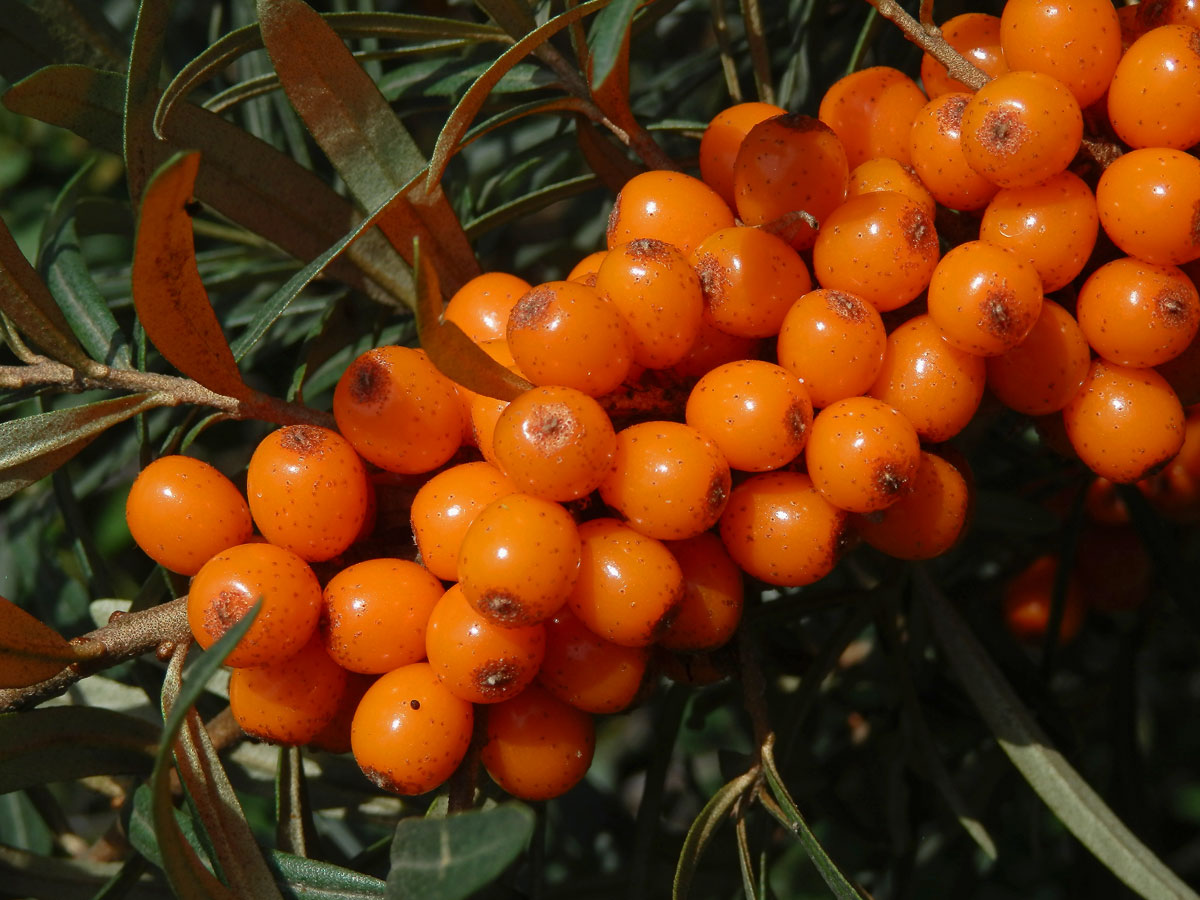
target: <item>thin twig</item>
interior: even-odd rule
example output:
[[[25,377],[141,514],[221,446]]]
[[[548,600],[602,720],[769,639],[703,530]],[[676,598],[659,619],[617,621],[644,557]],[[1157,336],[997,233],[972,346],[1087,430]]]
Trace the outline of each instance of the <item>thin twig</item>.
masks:
[[[868,0],[883,16],[897,25],[908,40],[921,48],[947,69],[948,75],[976,91],[989,81],[989,76],[968,61],[943,38],[939,29],[932,25],[925,27],[902,8],[896,0]]]

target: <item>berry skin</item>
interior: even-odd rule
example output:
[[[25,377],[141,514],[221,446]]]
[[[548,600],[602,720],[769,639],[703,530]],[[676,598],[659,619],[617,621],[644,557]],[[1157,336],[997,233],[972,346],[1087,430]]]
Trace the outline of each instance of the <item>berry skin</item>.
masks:
[[[826,407],[814,419],[805,453],[808,473],[820,494],[833,505],[846,511],[863,513],[883,509],[899,500],[914,479],[920,463],[920,443],[916,430],[899,411],[871,397],[855,397],[838,401]]]
[[[828,216],[816,240],[813,253],[813,271],[822,287],[852,293],[866,300],[882,312],[899,308],[917,297],[926,287],[938,261],[940,252],[933,218],[921,204],[900,193],[879,191],[848,200]]]
[[[446,591],[431,613],[426,633],[426,650],[429,663],[438,678],[452,694],[463,700],[480,704],[491,704],[516,696],[534,679],[542,662],[545,648],[545,628],[540,624],[517,627],[501,627],[491,622],[470,606],[459,584]]]
[[[650,238],[672,244],[685,258],[708,234],[735,224],[731,209],[716,191],[699,179],[682,173],[662,170],[652,170],[634,176],[621,189],[609,218],[607,230],[607,246],[610,250],[623,243],[644,238]]]
[[[246,614],[261,597],[262,603],[258,616],[225,660],[229,667],[261,666],[281,661],[299,650],[316,632],[321,605],[321,588],[309,565],[293,552],[267,543],[247,543],[230,548],[210,559],[192,579],[188,594],[188,618],[193,637],[206,650]]]
[[[970,496],[967,482],[955,466],[941,457],[922,450],[920,465],[908,488],[897,501],[885,509],[851,518],[856,532],[871,546],[894,557],[909,560],[932,559],[948,551],[957,541],[965,525],[970,504]]]
[[[425,630],[430,613],[444,592],[441,582],[425,568],[407,560],[382,558],[363,561],[343,569],[329,580],[323,592],[321,624],[325,648],[332,659],[344,669],[361,674],[380,674],[425,658]]]
[[[1161,265],[1180,265],[1200,257],[1200,160],[1183,152],[1167,148],[1148,148],[1134,150],[1121,156],[1106,168],[1096,187],[1097,206],[1102,227],[1115,244],[1128,255]]]
[[[371,676],[347,672],[345,684],[338,702],[334,715],[308,743],[311,748],[334,754],[345,754],[351,752],[351,732],[353,717],[359,703],[371,685],[377,680],[376,676]]]
[[[1027,644],[1041,645],[1050,624],[1055,579],[1060,562],[1056,555],[1048,554],[1037,558],[1007,584],[1004,591],[1003,610],[1005,624],[1014,637]],[[1086,615],[1086,609],[1080,585],[1075,577],[1070,576],[1064,598],[1058,638],[1059,646],[1070,642],[1078,634]]]
[[[778,337],[776,354],[780,364],[797,376],[807,389],[814,407],[822,408],[835,401],[867,392],[882,367],[887,337],[882,319],[876,308],[852,293],[819,288],[799,298],[788,311]]]
[[[746,135],[754,125],[768,118],[785,114],[786,110],[772,104],[757,102],[745,102],[727,108],[716,115],[709,123],[701,139],[699,151],[699,166],[702,180],[716,191],[732,209],[735,204],[733,171],[737,152]]]
[[[940,28],[942,37],[969,62],[992,78],[1008,72],[1009,68],[1002,51],[1000,33],[1000,17],[982,13],[964,13],[947,20]],[[932,99],[949,92],[963,92],[971,90],[966,85],[950,77],[946,69],[926,52],[921,61],[921,81],[928,96]]]
[[[573,266],[567,276],[566,280],[585,284],[594,287],[594,278],[608,252],[606,249],[590,253]]]
[[[388,346],[366,351],[353,362],[340,379],[334,393],[333,410],[339,429],[364,459],[385,470],[403,474],[425,473],[439,467],[451,458],[461,445],[464,428],[461,403],[456,399],[454,385],[433,366],[424,352],[405,347]]]
[[[564,607],[544,623],[546,634],[545,654],[537,678],[538,683],[560,699],[583,711],[599,714],[620,712],[632,704],[643,688],[649,659],[648,648],[622,646],[600,637],[587,628],[571,610]]]
[[[1043,299],[1042,285],[1036,270],[1013,251],[984,241],[968,241],[949,251],[938,264],[929,283],[928,298],[928,313],[942,330],[948,342],[959,349],[980,356],[992,356],[1004,353],[1021,342],[1032,328],[1039,315]]]
[[[932,219],[936,212],[936,202],[913,168],[890,157],[875,157],[860,164],[850,172],[847,194],[847,199],[873,192],[891,191],[903,194],[921,205]]]
[[[605,503],[626,518],[631,526],[647,536],[661,540],[680,540],[699,534],[714,525],[724,509],[731,483],[730,466],[715,441],[688,425],[666,421],[651,421],[630,426],[618,433],[614,471],[601,483],[600,493]]]
[[[559,503],[516,492],[495,501],[483,509],[467,529],[459,551],[458,572],[462,592],[473,608],[490,622],[500,627],[513,628],[532,625],[549,617],[560,607],[579,577],[580,539],[574,520]]]
[[[465,463],[445,470],[426,481],[416,493],[411,506],[411,522],[416,543],[423,565],[436,577],[445,581],[456,581],[459,549],[466,531],[482,509],[492,502],[517,491],[517,486],[497,468],[488,462],[478,461]]]
[[[683,378],[694,378],[702,375],[719,365],[739,360],[757,358],[760,354],[764,340],[744,337],[729,334],[712,325],[706,313],[702,319],[699,333],[696,341],[682,360],[669,371]]]
[[[465,757],[473,731],[474,713],[472,704],[453,695],[439,680],[428,663],[422,662],[399,668],[379,678],[367,691],[359,703],[352,722],[351,737],[353,756],[365,775],[380,789],[405,796],[415,796],[435,789],[451,776]]]
[[[507,401],[472,392],[459,386],[460,397],[464,400],[463,405],[469,425],[467,442],[473,444],[489,463],[496,464],[493,448],[494,429],[499,416],[507,406]],[[498,339],[484,342],[478,346],[494,360],[520,376],[525,377],[516,365],[506,339]]]
[[[1109,120],[1120,139],[1134,148],[1163,147],[1185,150],[1200,141],[1200,29],[1181,25],[1168,25],[1151,30],[1137,39],[1121,58],[1109,87],[1107,100]]]
[[[1138,368],[1157,366],[1178,356],[1188,347],[1200,329],[1200,296],[1188,276],[1175,266],[1160,266],[1127,257],[1109,262],[1095,271],[1084,284],[1077,299],[1077,315],[1080,327],[1089,344],[1103,358],[1116,364]]]
[[[347,673],[328,656],[318,636],[314,635],[298,652],[284,660],[264,666],[234,669],[229,682],[229,699],[231,712],[241,729],[253,737],[272,743],[296,746],[311,742],[334,717],[346,686]]]
[[[1131,483],[1145,477],[1177,454],[1184,439],[1184,412],[1179,400],[1163,377],[1153,370],[1128,368],[1097,359],[1093,363],[1081,389],[1063,410],[1063,419],[1070,442],[1082,461],[1095,473],[1118,483]]]
[[[889,157],[906,164],[910,163],[908,136],[915,114],[926,102],[926,96],[908,76],[896,69],[884,65],[860,70],[844,77],[832,85],[821,100],[817,117],[832,128],[844,147],[851,168],[870,158]]]
[[[310,562],[328,560],[345,551],[360,534],[367,516],[371,487],[361,460],[349,442],[334,431],[313,425],[293,425],[277,430],[262,440],[251,457],[247,473],[247,491],[250,510],[261,533],[271,543],[287,548]]]
[[[1043,303],[1037,322],[1023,341],[1007,352],[987,359],[987,383],[994,395],[1008,407],[1026,415],[1042,416],[1061,410],[1079,390],[1089,369],[1091,358],[1089,346],[1076,320],[1060,305],[1047,299]]]
[[[694,387],[688,398],[685,413],[687,424],[716,442],[731,468],[747,471],[764,471],[780,468],[793,460],[804,448],[813,414],[808,391],[795,375],[778,365],[756,360],[744,360],[717,367],[703,376]]]
[[[967,162],[962,143],[964,112],[973,95],[965,92],[950,92],[935,98],[921,108],[914,117],[910,134],[911,148],[911,164],[937,203],[954,210],[970,211],[984,208],[998,190],[997,185],[976,172]]]
[[[664,544],[614,519],[601,517],[578,526],[582,544],[580,574],[574,590],[567,600],[567,606],[589,630],[607,640],[628,647],[646,647],[661,637],[684,593],[685,583],[681,566]]]
[[[790,471],[779,471],[752,476],[735,488],[720,523],[720,537],[731,557],[748,574],[770,584],[781,586],[802,586],[816,582],[832,571],[842,551],[847,525],[847,514],[823,498],[808,475]]]
[[[681,566],[686,584],[683,598],[658,644],[668,650],[693,652],[713,650],[728,643],[740,623],[744,602],[744,590],[741,570],[729,555],[718,536],[709,531],[684,541],[666,542],[667,546]]]
[[[471,279],[450,298],[443,315],[444,320],[458,325],[474,343],[505,337],[509,314],[519,298],[531,289],[531,285],[523,279],[503,272],[488,272]]]
[[[487,720],[487,740],[481,751],[481,759],[489,774],[500,787],[513,796],[528,801],[543,801],[562,795],[582,780],[591,764],[595,746],[595,728],[591,715],[564,702],[535,684],[515,698],[490,708]]]
[[[125,508],[126,521],[133,539],[148,556],[168,570],[184,575],[194,575],[210,557],[230,547],[247,542],[253,534],[253,524],[247,502],[231,481],[213,466],[194,458],[173,455],[158,458],[141,471],[130,489]]]

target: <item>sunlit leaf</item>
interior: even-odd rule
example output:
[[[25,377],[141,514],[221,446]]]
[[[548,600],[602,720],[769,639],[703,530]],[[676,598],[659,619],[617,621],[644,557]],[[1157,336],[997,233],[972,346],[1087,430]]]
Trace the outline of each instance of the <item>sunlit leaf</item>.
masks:
[[[416,900],[463,900],[498,876],[528,846],[536,818],[530,809],[520,804],[510,803],[483,810],[473,810],[438,818],[410,817],[401,820],[397,826],[391,849],[391,868],[388,875],[386,896],[391,900]]]
[[[588,80],[596,103],[610,119],[623,128],[630,128],[635,123],[629,105],[629,54],[630,32],[634,15],[641,5],[640,0],[615,0],[596,15],[588,34]]]
[[[53,676],[78,658],[70,644],[59,633],[7,599],[0,597],[0,688],[17,688],[35,684]]]
[[[690,827],[679,855],[673,884],[672,895],[673,900],[682,900],[688,896],[702,856],[717,831],[726,820],[735,803],[753,786],[756,775],[748,771],[722,786],[707,802]]]
[[[154,144],[153,120],[160,93],[159,75],[163,64],[164,48],[171,4],[166,0],[140,0],[132,47],[128,62],[123,114],[123,147],[129,193],[134,206],[139,204],[145,187],[160,160]]]

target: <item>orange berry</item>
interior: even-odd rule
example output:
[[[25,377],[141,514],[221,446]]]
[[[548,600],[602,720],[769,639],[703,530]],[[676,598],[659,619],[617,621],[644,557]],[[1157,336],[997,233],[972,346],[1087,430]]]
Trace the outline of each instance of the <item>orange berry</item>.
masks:
[[[314,635],[303,647],[286,659],[263,666],[234,669],[229,682],[229,704],[234,718],[243,731],[255,738],[272,743],[297,746],[310,742],[334,717],[346,685],[347,673],[329,657],[318,636]]]
[[[950,92],[939,96],[923,106],[915,115],[910,133],[911,147],[911,164],[937,203],[955,210],[970,211],[984,208],[998,190],[997,185],[985,178],[968,164],[962,144],[964,110],[974,95],[964,92]]]
[[[1135,14],[1138,26],[1144,31],[1169,24],[1187,25],[1200,28],[1200,4],[1195,0],[1147,0],[1127,8]],[[1127,7],[1123,7],[1117,11],[1119,13]]]
[[[664,544],[612,518],[600,518],[583,523],[578,527],[582,544],[580,575],[566,605],[592,633],[614,643],[629,647],[645,647],[659,639],[684,594],[685,582],[680,565]]]
[[[795,213],[806,212],[819,224],[844,200],[849,171],[846,154],[834,130],[817,119],[798,114],[788,114],[764,120],[752,128],[740,146],[734,167],[734,181],[737,213],[746,225],[767,227],[798,249],[811,248],[817,232],[807,221],[796,217]]]
[[[816,489],[808,475],[789,470],[754,475],[735,488],[720,523],[720,536],[731,558],[748,574],[768,583],[781,586],[801,586],[816,582],[832,571],[841,553],[846,532],[847,514],[827,501]]]
[[[662,540],[677,540],[693,536],[712,527],[720,516],[729,494],[731,479],[729,465],[715,441],[688,425],[666,421],[651,421],[630,426],[618,433],[614,469],[601,484],[600,493],[605,503],[626,518],[633,527],[647,536]]]
[[[456,324],[476,343],[505,337],[509,315],[518,299],[531,289],[531,285],[523,279],[503,272],[487,272],[471,279],[452,296],[445,309],[443,319]]]
[[[321,588],[309,565],[292,551],[266,543],[247,543],[230,548],[211,558],[191,580],[187,601],[189,625],[195,640],[204,649],[211,647],[261,599],[262,604],[256,619],[224,661],[230,667],[262,666],[283,660],[298,651],[316,632],[321,604]]]
[[[1056,573],[1061,561],[1056,555],[1047,554],[1037,558],[1011,580],[1004,588],[1003,611],[1006,626],[1016,639],[1029,644],[1040,645],[1050,624]],[[1073,576],[1068,579],[1058,634],[1058,645],[1069,643],[1079,632],[1086,614],[1086,608],[1079,582]]]
[[[1185,438],[1179,453],[1159,472],[1147,479],[1141,481],[1137,484],[1160,514],[1174,522],[1195,523],[1200,515],[1200,411],[1189,409],[1185,425]]]
[[[172,455],[162,457],[150,463],[137,476],[126,499],[125,511],[126,523],[135,542],[153,560],[172,572],[193,576],[210,557],[230,547],[248,541],[254,532],[248,503],[231,481],[212,465],[190,457]]]
[[[716,191],[732,209],[735,204],[733,166],[742,141],[753,126],[766,119],[787,113],[783,108],[768,103],[754,102],[744,102],[724,109],[709,122],[701,139],[699,151],[699,166],[702,180]]]
[[[1001,22],[999,17],[983,13],[965,13],[953,17],[940,26],[941,36],[970,63],[990,77],[994,78],[1009,71],[1001,46],[1000,30]],[[926,52],[922,58],[920,69],[922,84],[930,100],[947,92],[965,92],[971,90],[964,83],[950,77],[946,69]]]
[[[1127,368],[1098,359],[1093,362],[1082,387],[1062,412],[1069,440],[1082,461],[1095,473],[1118,483],[1130,483],[1141,479],[1172,458],[1182,446],[1184,435],[1184,412],[1178,399],[1165,380],[1152,369]]]
[[[874,381],[882,365],[887,337],[880,314],[875,307],[853,293],[819,288],[799,298],[788,311],[778,337],[777,356],[780,364],[797,376],[807,389],[813,405],[821,409],[835,401],[864,393]]]
[[[939,261],[930,281],[928,295],[928,313],[942,330],[948,342],[959,349],[980,356],[993,356],[1006,352],[1021,342],[1033,327],[1040,313],[1043,297],[1041,281],[1035,269],[1012,250],[983,241],[968,241],[952,249]]]
[[[464,400],[469,436],[469,442],[474,444],[487,461],[496,465],[493,449],[494,428],[499,416],[507,406],[507,401],[472,392],[459,386],[460,395]],[[478,346],[493,359],[513,372],[524,377],[516,365],[506,339],[497,339],[483,342]]]
[[[348,441],[336,432],[313,425],[293,425],[274,431],[261,441],[251,458],[247,473],[247,491],[250,510],[261,533],[270,542],[290,550],[309,561],[325,561],[344,552],[360,534],[366,519],[371,489],[362,461]]]
[[[483,616],[469,604],[460,585],[452,585],[436,604],[430,616],[426,633],[426,650],[429,663],[438,678],[453,695],[471,703],[492,704],[513,697],[526,688],[536,675],[542,662],[545,646],[545,630],[541,624],[502,628]]]
[[[1121,156],[1106,168],[1096,187],[1097,206],[1102,227],[1115,244],[1128,255],[1161,265],[1180,265],[1200,257],[1200,160],[1181,151],[1167,148],[1148,148],[1134,150]]]
[[[707,651],[723,646],[732,638],[741,620],[744,598],[742,571],[729,555],[719,537],[711,532],[706,532],[686,540],[665,543],[679,563],[685,579],[684,595],[664,634],[657,640],[660,646],[677,651]]]
[[[359,703],[352,722],[351,739],[354,757],[366,777],[380,789],[406,796],[415,796],[435,789],[451,776],[465,757],[473,733],[474,713],[472,704],[453,695],[439,680],[428,663],[422,662],[399,668],[382,676],[368,689]]]
[[[887,191],[901,193],[922,206],[932,219],[936,212],[936,202],[914,169],[909,165],[889,157],[876,157],[862,162],[850,172],[847,193],[847,199],[870,193]]]
[[[759,339],[731,335],[713,326],[707,314],[702,319],[700,328],[696,341],[682,360],[671,369],[672,373],[685,378],[701,376],[719,365],[743,359],[758,357],[763,342]]]
[[[325,647],[331,658],[344,669],[362,674],[378,674],[424,659],[426,625],[431,611],[444,592],[441,582],[423,566],[403,559],[380,558],[363,561],[343,569],[330,579],[323,592],[321,625]]]
[[[938,261],[940,253],[933,217],[921,204],[900,193],[879,191],[848,200],[829,215],[817,237],[813,252],[813,272],[821,287],[853,293],[883,312],[899,308],[917,297],[926,287]]]
[[[1023,341],[1004,353],[987,359],[987,385],[1001,402],[1018,412],[1033,416],[1041,416],[1061,410],[1079,390],[1089,369],[1091,358],[1089,347],[1081,329],[1071,314],[1056,303],[1048,299],[1043,302],[1038,319]]]
[[[610,250],[618,245],[642,238],[650,238],[672,244],[686,257],[706,236],[714,231],[734,225],[733,213],[720,194],[699,179],[682,173],[663,170],[652,170],[635,175],[621,189],[610,215],[607,230],[607,246]]]
[[[560,281],[546,283],[534,288],[519,300],[510,318],[507,339],[516,364],[530,381],[538,385],[564,385],[593,396],[605,394],[619,386],[628,374],[632,360],[630,335],[617,307],[593,288],[574,282]]]
[[[713,232],[693,250],[691,261],[700,278],[703,290],[705,318],[719,329],[730,334],[750,338],[770,337],[778,333],[784,316],[794,299],[812,288],[812,281],[804,261],[786,241],[765,230],[741,226]]]
[[[969,490],[966,480],[956,467],[940,456],[922,450],[920,464],[912,480],[900,498],[885,509],[851,517],[856,532],[871,546],[894,557],[910,560],[932,559],[946,552],[956,543],[964,528],[969,507]]]
[[[974,415],[981,402],[986,382],[986,367],[983,359],[952,346],[931,316],[925,314],[914,317],[896,328],[888,337],[883,363],[869,394],[900,410],[913,425],[923,440],[933,443],[945,442],[964,428]]]
[[[454,466],[432,477],[421,486],[411,503],[411,523],[416,544],[423,564],[432,574],[445,581],[456,581],[459,549],[466,531],[482,509],[495,500],[518,491],[517,486],[497,468],[488,462],[478,461]]]
[[[598,272],[600,265],[607,254],[608,250],[599,250],[589,254],[575,264],[568,274],[566,280],[584,283],[594,287],[594,276]],[[593,280],[589,282],[590,276]]]
[[[487,740],[481,751],[481,759],[489,774],[500,787],[513,796],[528,801],[543,801],[562,795],[584,778],[591,763],[595,746],[595,729],[591,715],[568,704],[535,684],[518,696],[490,708],[487,720]]]
[[[1173,359],[1186,349],[1200,329],[1200,295],[1190,279],[1177,267],[1156,265],[1126,256],[1105,264],[1091,275],[1080,290],[1077,302],[1078,322],[1088,342],[1099,355],[1111,362],[1136,368],[1152,367]]]
[[[428,472],[448,461],[460,447],[464,430],[461,404],[456,398],[454,385],[433,366],[423,352],[406,347],[386,346],[366,351],[351,364],[338,382],[333,399],[333,411],[340,430],[364,459],[388,471],[407,474]]]
[[[562,700],[582,710],[593,713],[614,713],[624,710],[637,698],[644,684],[650,652],[644,647],[631,647],[619,645],[594,634],[569,608],[564,607],[544,623],[546,634],[546,650],[537,680],[543,687]]]
[[[1121,140],[1135,148],[1166,147],[1184,150],[1200,141],[1200,29],[1182,25],[1166,25],[1151,30],[1137,39],[1121,58],[1108,91],[1108,113],[1110,122]]]
[[[903,163],[909,163],[909,133],[915,114],[926,102],[926,96],[911,78],[896,69],[884,66],[877,66],[860,70],[843,77],[832,85],[821,100],[818,117],[833,129],[844,148],[851,168],[873,157],[891,157]]]
[[[1166,379],[1178,396],[1183,406],[1191,406],[1200,403],[1200,333],[1181,354],[1157,367],[1157,371]]]
[[[377,680],[376,676],[369,676],[356,673],[346,672],[345,683],[333,716],[307,743],[311,748],[334,754],[351,753],[351,732],[353,717],[359,703],[369,687]]]

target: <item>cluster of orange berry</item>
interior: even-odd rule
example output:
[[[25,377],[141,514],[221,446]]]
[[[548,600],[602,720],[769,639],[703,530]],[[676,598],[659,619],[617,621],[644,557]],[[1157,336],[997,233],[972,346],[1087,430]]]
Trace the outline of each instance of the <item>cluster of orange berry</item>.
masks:
[[[564,280],[534,285],[499,271],[474,278],[451,299],[444,314],[493,359],[536,386],[507,403],[449,382],[419,349],[379,347],[355,359],[337,385],[332,406],[339,431],[299,424],[268,435],[249,462],[246,501],[228,479],[199,461],[169,456],[144,469],[129,498],[128,523],[139,546],[170,570],[193,576],[187,608],[197,642],[209,647],[261,597],[261,613],[231,655],[230,705],[245,731],[269,740],[350,750],[379,786],[406,795],[432,790],[456,771],[477,733],[483,765],[502,788],[525,799],[554,797],[584,777],[594,747],[593,715],[622,710],[643,693],[654,647],[684,654],[721,648],[739,627],[745,573],[773,586],[805,586],[825,577],[855,539],[902,559],[932,559],[956,544],[968,515],[971,482],[960,454],[937,448],[972,422],[986,390],[1022,415],[1059,418],[1075,454],[1105,480],[1134,483],[1168,464],[1184,445],[1186,402],[1200,401],[1200,299],[1189,267],[1200,255],[1200,160],[1185,151],[1200,140],[1200,22],[1153,24],[1101,0],[1010,0],[1000,17],[969,13],[945,24],[944,37],[992,78],[973,93],[926,58],[920,86],[895,68],[873,67],[836,82],[813,118],[761,103],[738,104],[715,116],[700,141],[700,177],[652,170],[627,182],[610,214],[606,249],[584,258]],[[373,529],[373,472],[421,477],[409,510],[417,557],[341,561]],[[1090,182],[1070,168],[1084,146],[1085,124],[1123,152]],[[1194,511],[1199,464],[1182,473]],[[1167,0],[1152,15],[1186,15],[1190,7]],[[941,237],[966,232],[943,254]],[[1105,262],[1100,229],[1116,249]]]

